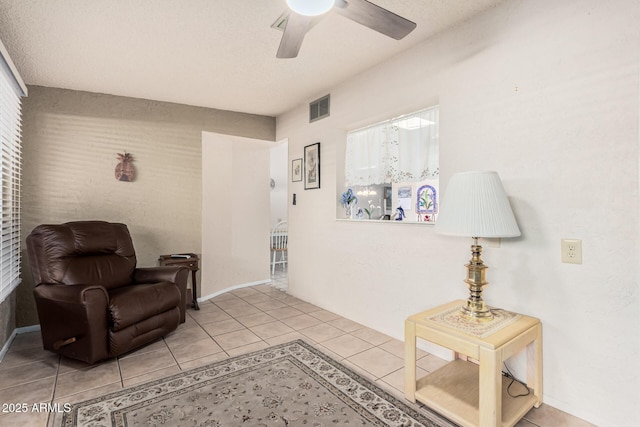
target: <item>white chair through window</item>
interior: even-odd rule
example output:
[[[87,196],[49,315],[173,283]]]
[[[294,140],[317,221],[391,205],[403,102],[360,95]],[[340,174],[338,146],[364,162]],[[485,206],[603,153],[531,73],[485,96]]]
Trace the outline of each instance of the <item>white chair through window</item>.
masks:
[[[287,246],[288,236],[287,221],[281,221],[272,228],[270,238],[270,244],[272,256],[271,266],[273,275],[275,272],[275,268],[276,264],[281,264],[284,270],[287,263]],[[279,261],[278,258],[278,253],[279,255]]]

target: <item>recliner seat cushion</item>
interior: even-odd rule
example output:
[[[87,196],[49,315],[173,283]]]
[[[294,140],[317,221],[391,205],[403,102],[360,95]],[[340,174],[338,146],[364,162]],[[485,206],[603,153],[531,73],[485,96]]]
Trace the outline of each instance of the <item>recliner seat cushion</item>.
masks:
[[[175,284],[168,282],[160,282],[153,284],[141,284],[123,287],[109,291],[110,300],[109,303],[109,308],[110,329],[114,331],[118,331],[143,320],[175,308],[179,306],[181,297],[179,289]]]

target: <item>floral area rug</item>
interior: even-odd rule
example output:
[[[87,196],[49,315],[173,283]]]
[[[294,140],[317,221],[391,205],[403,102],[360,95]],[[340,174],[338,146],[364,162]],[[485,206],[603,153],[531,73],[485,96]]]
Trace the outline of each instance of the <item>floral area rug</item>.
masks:
[[[208,427],[257,426],[305,426],[314,427],[344,425],[355,426],[449,427],[455,425],[425,408],[410,404],[394,397],[371,382],[301,340],[297,340],[211,364],[76,404],[59,418],[55,426],[179,426]]]

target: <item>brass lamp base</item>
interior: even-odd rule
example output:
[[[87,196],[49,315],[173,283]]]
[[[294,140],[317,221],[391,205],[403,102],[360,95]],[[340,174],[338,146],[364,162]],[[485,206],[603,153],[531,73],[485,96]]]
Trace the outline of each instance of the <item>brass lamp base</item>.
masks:
[[[466,303],[461,309],[464,315],[482,320],[493,320],[493,315],[489,307],[484,302],[482,298],[483,287],[487,286],[488,282],[485,279],[485,271],[488,267],[484,265],[481,256],[482,248],[478,243],[478,238],[474,236],[474,242],[471,247],[472,257],[469,263],[464,266],[467,268],[467,277],[464,281],[468,286],[470,291],[470,295]]]

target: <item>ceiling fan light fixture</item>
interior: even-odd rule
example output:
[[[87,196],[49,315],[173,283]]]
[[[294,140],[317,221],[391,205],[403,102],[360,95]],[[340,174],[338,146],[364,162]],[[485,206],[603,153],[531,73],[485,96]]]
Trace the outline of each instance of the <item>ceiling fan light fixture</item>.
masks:
[[[301,15],[308,16],[316,16],[321,15],[327,12],[332,9],[335,3],[335,0],[287,0],[287,4],[290,9],[294,12]]]

